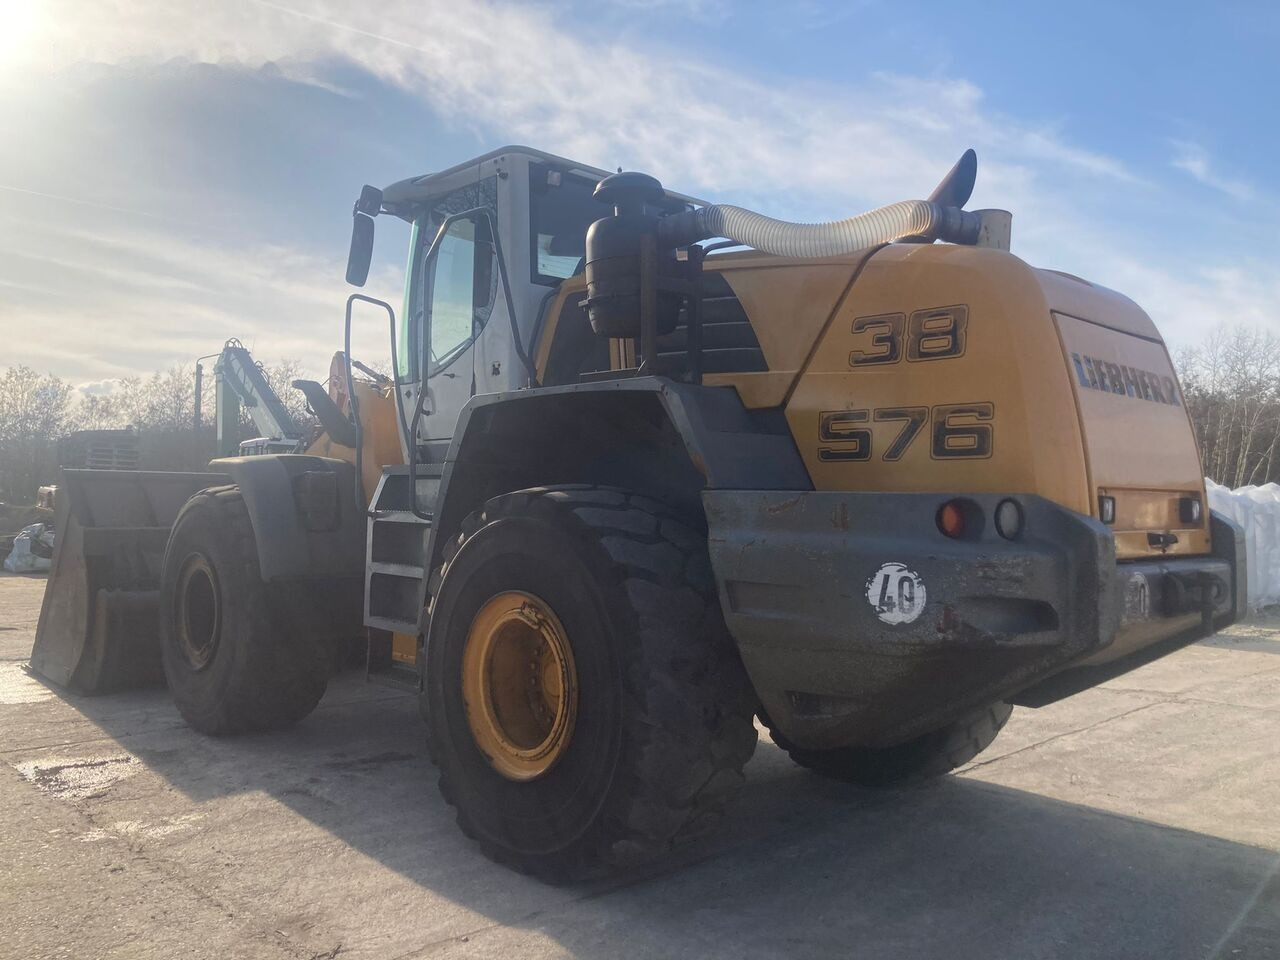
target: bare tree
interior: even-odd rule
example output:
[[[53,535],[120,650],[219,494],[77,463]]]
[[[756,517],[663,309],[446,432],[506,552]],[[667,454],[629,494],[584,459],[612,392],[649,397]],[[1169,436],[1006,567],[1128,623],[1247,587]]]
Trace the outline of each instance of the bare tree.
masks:
[[[303,393],[292,385],[295,380],[308,378],[302,369],[301,362],[295,359],[283,359],[273,364],[264,364],[262,368],[268,382],[296,423],[305,430],[315,423],[315,418],[308,408]]]
[[[202,391],[205,428],[194,431],[195,382],[193,365],[180,365],[148,375],[120,378],[109,392],[92,394],[72,403],[72,388],[60,378],[22,366],[0,370],[0,498],[30,503],[39,484],[55,482],[57,471],[56,440],[70,431],[114,429],[132,426],[139,430],[145,467],[156,469],[201,469],[213,453],[214,376],[205,376]],[[291,383],[304,375],[299,360],[285,359],[262,367],[268,381],[304,432],[316,423],[301,394]],[[240,440],[256,436],[256,431],[243,414],[239,426]]]
[[[1178,352],[1176,363],[1206,474],[1218,482],[1231,486],[1272,482],[1280,478],[1277,450],[1280,446],[1280,339],[1270,332],[1244,327],[1218,329],[1208,336],[1201,345]]]
[[[54,439],[64,431],[69,413],[71,389],[64,381],[51,375],[41,375],[26,365],[8,368],[0,377],[0,497],[22,502],[31,502],[39,485],[51,471]]]
[[[73,419],[78,429],[101,430],[117,428],[125,425],[123,414],[118,398],[111,394],[94,394],[83,397],[73,414]]]

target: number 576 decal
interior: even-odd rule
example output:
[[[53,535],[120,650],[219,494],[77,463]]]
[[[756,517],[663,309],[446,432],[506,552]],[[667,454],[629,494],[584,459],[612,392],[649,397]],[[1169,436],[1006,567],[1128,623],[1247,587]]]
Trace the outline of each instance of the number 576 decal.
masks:
[[[870,461],[873,456],[873,423],[901,423],[900,428],[880,454],[881,461],[892,462],[900,460],[927,422],[931,424],[930,456],[934,459],[984,459],[992,456],[994,404],[987,402],[953,404],[852,410],[824,411],[819,414],[819,460],[831,462]]]

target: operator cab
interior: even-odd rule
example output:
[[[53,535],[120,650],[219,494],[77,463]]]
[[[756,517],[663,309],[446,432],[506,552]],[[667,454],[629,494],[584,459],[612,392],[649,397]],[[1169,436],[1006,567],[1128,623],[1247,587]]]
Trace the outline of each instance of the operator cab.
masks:
[[[587,227],[610,212],[610,207],[592,197],[596,186],[609,172],[526,147],[509,146],[440,172],[399,181],[380,191],[368,187],[356,209],[357,229],[353,238],[352,263],[367,257],[372,245],[372,215],[394,214],[412,225],[403,305],[396,336],[397,380],[406,411],[414,411],[423,392],[415,437],[428,447],[451,438],[461,410],[473,395],[520,389],[535,379],[531,357],[550,303],[565,280],[583,272]],[[700,201],[669,193],[663,213],[689,209]],[[364,278],[357,263],[347,278],[360,286]]]

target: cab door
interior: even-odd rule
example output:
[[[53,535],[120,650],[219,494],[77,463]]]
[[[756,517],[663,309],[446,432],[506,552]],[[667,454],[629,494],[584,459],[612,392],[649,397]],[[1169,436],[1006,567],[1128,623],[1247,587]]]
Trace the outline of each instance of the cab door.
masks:
[[[436,440],[452,438],[461,410],[476,391],[475,365],[476,341],[486,326],[494,309],[496,288],[496,267],[489,218],[479,213],[453,220],[445,230],[432,260],[422,264],[421,298],[417,306],[422,319],[421,368],[425,375],[423,403],[418,433],[419,440]],[[431,222],[421,232],[424,255],[438,231],[438,226],[448,215],[437,207]]]

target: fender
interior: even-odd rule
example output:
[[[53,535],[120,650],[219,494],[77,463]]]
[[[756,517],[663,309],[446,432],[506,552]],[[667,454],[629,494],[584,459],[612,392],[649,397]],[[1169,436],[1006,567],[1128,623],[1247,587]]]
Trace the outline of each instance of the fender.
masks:
[[[628,487],[702,513],[701,494],[705,489],[812,490],[812,484],[781,410],[747,410],[734,388],[680,383],[661,377],[635,377],[476,396],[464,407],[443,465],[426,551],[426,570],[437,566],[445,539],[458,528],[465,516],[492,496],[530,486],[571,482],[588,482]]]
[[[299,579],[364,579],[365,513],[356,499],[354,467],[341,460],[307,455],[283,454],[216,459],[210,463],[210,469],[226,473],[240,488],[251,519],[257,547],[261,574],[264,581]]]

